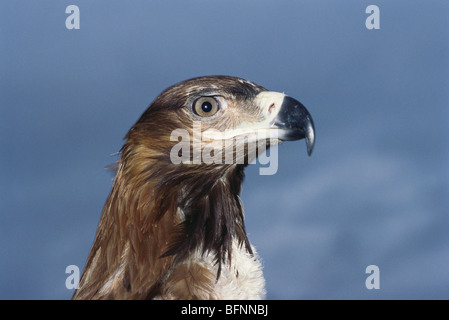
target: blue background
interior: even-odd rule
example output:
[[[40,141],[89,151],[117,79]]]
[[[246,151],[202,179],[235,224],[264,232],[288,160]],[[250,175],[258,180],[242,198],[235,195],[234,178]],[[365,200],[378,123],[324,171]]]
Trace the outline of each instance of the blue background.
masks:
[[[92,243],[102,208],[112,184],[112,176],[104,167],[115,162],[125,134],[155,97],[168,86],[194,76],[224,74],[246,78],[271,90],[284,92],[304,103],[314,117],[317,139],[313,157],[307,157],[304,140],[279,146],[279,171],[273,176],[259,176],[257,164],[248,168],[242,194],[249,237],[263,259],[269,299],[449,299],[449,3],[445,1],[197,1],[19,1],[3,0],[0,7],[0,299],[69,299],[73,293],[65,287],[65,267],[74,264],[83,267]],[[366,7],[374,3],[380,7],[380,31],[365,28]],[[65,8],[71,4],[79,5],[80,13],[80,30],[67,30]],[[367,290],[365,268],[372,263],[380,268],[380,290]]]

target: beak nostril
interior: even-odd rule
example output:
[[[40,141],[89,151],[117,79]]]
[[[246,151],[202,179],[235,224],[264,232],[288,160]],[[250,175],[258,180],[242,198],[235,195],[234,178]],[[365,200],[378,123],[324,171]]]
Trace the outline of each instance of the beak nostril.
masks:
[[[270,114],[274,111],[275,111],[276,108],[275,103],[273,103],[269,106],[268,111],[269,115]]]

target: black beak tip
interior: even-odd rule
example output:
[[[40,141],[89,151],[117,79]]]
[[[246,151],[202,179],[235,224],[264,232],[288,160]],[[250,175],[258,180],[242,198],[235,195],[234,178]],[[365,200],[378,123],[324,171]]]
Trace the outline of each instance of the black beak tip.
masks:
[[[308,156],[312,156],[311,155],[313,151],[314,146],[314,142],[310,142],[310,140],[308,139],[306,139],[307,149]]]
[[[282,104],[280,112],[277,116],[275,124],[282,130],[283,136],[283,140],[297,140],[305,138],[306,142],[308,155],[311,156],[315,142],[315,130],[313,121],[311,115],[302,103],[293,98],[286,96]]]
[[[305,134],[305,138],[307,147],[307,152],[310,157],[314,148],[315,140],[315,131],[313,121],[311,117],[310,117],[309,121],[308,121]]]

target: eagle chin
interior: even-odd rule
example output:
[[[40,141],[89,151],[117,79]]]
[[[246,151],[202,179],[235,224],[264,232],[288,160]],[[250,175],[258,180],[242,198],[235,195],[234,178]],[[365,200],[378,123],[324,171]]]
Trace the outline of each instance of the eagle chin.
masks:
[[[249,241],[245,230],[243,206],[239,197],[244,176],[244,169],[252,159],[249,155],[251,141],[257,140],[257,147],[263,151],[271,145],[283,141],[305,139],[309,156],[314,146],[314,126],[310,114],[300,102],[282,93],[272,92],[250,81],[230,76],[208,76],[195,78],[181,82],[163,91],[147,109],[126,135],[111,191],[104,206],[93,245],[73,299],[263,299],[265,295],[265,282],[257,253]],[[173,161],[173,155],[179,156],[179,139],[173,137],[173,132],[186,132],[192,139],[186,141],[182,161]],[[215,162],[206,163],[196,156],[202,154],[206,145],[218,142],[219,148],[213,150]]]

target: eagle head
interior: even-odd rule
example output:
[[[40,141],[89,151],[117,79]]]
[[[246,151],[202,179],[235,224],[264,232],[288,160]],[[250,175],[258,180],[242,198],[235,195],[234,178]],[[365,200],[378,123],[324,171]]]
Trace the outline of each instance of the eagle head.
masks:
[[[244,168],[269,147],[283,141],[305,139],[308,155],[312,153],[315,139],[313,119],[306,108],[298,101],[282,93],[270,91],[250,81],[230,76],[208,76],[190,79],[176,84],[162,92],[151,104],[126,135],[112,189],[103,210],[95,240],[81,279],[80,288],[75,293],[74,298],[147,298],[168,297],[175,298],[224,297],[214,291],[223,268],[232,265],[233,250],[244,250],[248,256],[254,255],[245,230],[243,207],[239,197],[244,176]],[[213,257],[213,267],[205,262],[207,257]],[[213,272],[215,281],[204,280]],[[183,292],[180,283],[190,287]],[[198,293],[189,295],[192,290]]]

